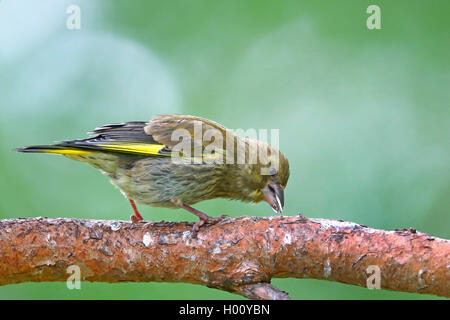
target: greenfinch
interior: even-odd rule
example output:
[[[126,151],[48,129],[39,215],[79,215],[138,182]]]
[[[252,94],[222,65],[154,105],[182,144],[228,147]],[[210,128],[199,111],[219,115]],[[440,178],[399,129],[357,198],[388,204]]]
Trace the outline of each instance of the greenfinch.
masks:
[[[289,163],[285,156],[266,142],[239,136],[218,123],[204,118],[186,115],[164,114],[156,117],[149,122],[137,121],[101,126],[90,132],[91,137],[86,139],[66,140],[56,144],[24,147],[16,150],[22,152],[59,154],[71,159],[87,163],[100,170],[129,200],[134,211],[130,219],[134,222],[143,220],[134,202],[157,207],[183,208],[199,217],[199,221],[194,224],[194,231],[207,222],[216,223],[228,216],[211,217],[190,206],[201,201],[216,198],[225,198],[256,203],[265,200],[275,212],[281,213],[284,205],[284,192],[289,176]]]

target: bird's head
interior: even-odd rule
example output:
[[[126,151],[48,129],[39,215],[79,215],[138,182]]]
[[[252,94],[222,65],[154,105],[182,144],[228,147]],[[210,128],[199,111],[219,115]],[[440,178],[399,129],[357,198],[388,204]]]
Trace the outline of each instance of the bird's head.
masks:
[[[287,184],[289,177],[289,163],[285,156],[279,151],[267,145],[269,151],[264,159],[259,159],[257,164],[252,166],[248,166],[245,173],[242,177],[245,182],[249,195],[249,200],[257,203],[261,201],[266,201],[276,213],[280,213],[283,211],[284,203],[284,190]]]

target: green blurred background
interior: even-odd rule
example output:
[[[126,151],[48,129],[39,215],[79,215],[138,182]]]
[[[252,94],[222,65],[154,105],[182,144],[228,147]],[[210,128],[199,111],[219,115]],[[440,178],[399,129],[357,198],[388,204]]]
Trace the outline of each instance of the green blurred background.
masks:
[[[348,220],[377,228],[390,229],[412,227],[438,237],[450,238],[449,193],[450,182],[449,158],[450,38],[449,1],[353,1],[123,1],[1,0],[0,5],[0,174],[0,218],[33,217],[37,216],[106,219],[128,219],[131,211],[128,201],[95,169],[60,156],[19,154],[10,150],[27,145],[51,143],[56,140],[86,137],[86,132],[102,124],[135,120],[148,120],[160,113],[176,113],[196,115],[212,119],[231,128],[280,128],[280,147],[290,160],[291,176],[286,191],[285,214]],[[47,299],[240,299],[236,295],[196,285],[165,283],[130,283],[112,284],[83,282],[80,290],[67,290],[65,283],[30,283],[0,287],[0,298]],[[274,279],[273,283],[297,299],[403,299],[434,298],[430,296],[368,289],[318,280]],[[273,212],[267,204],[252,205],[224,200],[212,200],[196,205],[210,214],[270,216]],[[150,220],[194,221],[194,216],[183,211],[140,206],[141,213]],[[372,3],[381,7],[382,30],[368,30],[366,9]],[[81,7],[81,30],[68,30],[66,9],[71,3]]]

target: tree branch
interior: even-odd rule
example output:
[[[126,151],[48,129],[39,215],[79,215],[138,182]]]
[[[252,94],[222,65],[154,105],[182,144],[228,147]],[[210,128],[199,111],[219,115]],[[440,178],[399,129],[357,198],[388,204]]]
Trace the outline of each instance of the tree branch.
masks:
[[[225,220],[217,224],[202,227],[196,235],[192,233],[192,223],[155,222],[137,222],[41,218],[0,220],[0,285],[36,281],[66,281],[68,277],[67,267],[74,264],[80,267],[82,280],[111,282],[130,281],[159,281],[196,283],[236,293],[252,299],[290,299],[286,293],[270,285],[271,278],[313,278],[341,282],[365,287],[369,276],[367,268],[372,265],[380,267],[382,289],[433,294],[450,298],[450,241],[430,236],[412,229],[392,231],[377,230],[353,223],[321,219],[309,219],[299,215],[292,217],[243,217]]]

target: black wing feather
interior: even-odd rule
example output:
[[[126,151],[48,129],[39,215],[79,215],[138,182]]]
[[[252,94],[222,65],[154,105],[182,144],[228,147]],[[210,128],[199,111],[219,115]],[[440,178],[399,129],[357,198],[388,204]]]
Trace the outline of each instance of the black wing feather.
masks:
[[[87,133],[93,137],[84,139],[66,140],[60,141],[60,145],[64,144],[65,145],[69,144],[76,145],[91,144],[95,145],[96,144],[112,142],[116,141],[140,143],[159,144],[152,136],[145,133],[144,128],[147,124],[147,122],[141,121],[134,121],[122,123],[105,125],[97,128]]]
[[[88,133],[95,136],[84,140],[117,141],[140,142],[144,143],[159,144],[152,136],[145,133],[144,128],[147,124],[147,122],[141,121],[134,121],[122,123],[105,125],[97,128]]]
[[[99,145],[117,142],[122,142],[154,144],[162,145],[154,139],[152,135],[145,133],[144,128],[148,123],[143,121],[132,121],[123,123],[111,124],[105,125],[97,128],[87,133],[94,136],[86,139],[64,140],[57,144],[57,146],[66,147],[74,147],[86,149],[97,149]],[[168,156],[171,152],[167,147],[157,152],[161,155]]]

